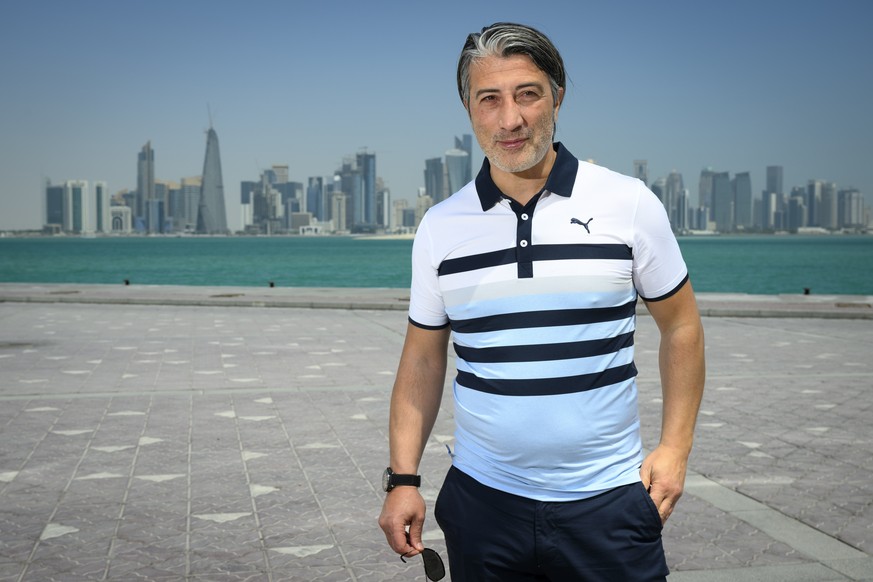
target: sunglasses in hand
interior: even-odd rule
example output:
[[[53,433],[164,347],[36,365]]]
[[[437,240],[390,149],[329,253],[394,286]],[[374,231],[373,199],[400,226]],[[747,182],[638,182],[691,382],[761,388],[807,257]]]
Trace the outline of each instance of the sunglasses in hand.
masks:
[[[435,582],[445,578],[445,568],[442,560],[439,554],[434,550],[430,548],[424,548],[421,553],[426,577],[430,580]],[[406,563],[406,554],[400,556],[402,562]]]
[[[442,559],[436,551],[430,548],[424,548],[420,555],[422,556],[426,577],[431,581],[436,582],[445,577],[445,568]],[[403,563],[406,563],[406,558],[408,554],[404,554],[399,557]],[[406,532],[407,543],[411,545],[410,533]]]

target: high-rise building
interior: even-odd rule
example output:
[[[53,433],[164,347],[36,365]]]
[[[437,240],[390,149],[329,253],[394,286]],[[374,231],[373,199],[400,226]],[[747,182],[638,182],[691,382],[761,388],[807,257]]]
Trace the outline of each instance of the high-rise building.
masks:
[[[45,201],[46,215],[46,225],[55,227],[56,232],[64,230],[65,218],[65,187],[62,185],[52,186],[49,180],[46,183]]]
[[[699,182],[698,195],[698,206],[708,209],[707,216],[709,221],[713,219],[712,208],[713,210],[713,202],[712,198],[713,190],[713,181],[716,173],[710,166],[701,171]]]
[[[434,203],[430,196],[423,192],[420,193],[416,200],[415,215],[415,227],[418,227],[426,212]]]
[[[784,193],[783,186],[783,166],[767,166],[766,171],[766,192],[774,193],[781,197]]]
[[[65,212],[64,221],[64,230],[68,232],[79,234],[93,232],[93,228],[91,224],[89,190],[87,181],[77,180],[70,180],[65,183],[64,190],[64,208]]]
[[[800,228],[808,225],[808,210],[805,203],[805,197],[804,193],[794,193],[794,190],[789,199],[787,217],[787,227],[789,231],[796,232]]]
[[[150,203],[155,197],[155,155],[149,140],[143,147],[138,155],[136,201],[135,208],[133,208],[134,220],[135,223],[141,225],[150,232],[153,230],[147,219],[148,213],[147,208]]]
[[[732,182],[734,199],[734,224],[735,228],[746,230],[752,227],[752,189],[750,172],[741,172],[736,174]]]
[[[838,197],[838,202],[839,228],[860,228],[865,226],[864,198],[859,190],[854,188],[839,190]]]
[[[776,192],[769,192],[765,190],[762,195],[761,208],[761,218],[760,225],[763,230],[775,230],[783,227],[777,224],[777,220],[778,204],[777,205],[778,196]]]
[[[461,180],[464,185],[473,179],[472,162],[472,157],[473,153],[472,148],[472,134],[462,134],[461,138],[455,137],[455,149],[462,150],[467,153],[466,163]],[[450,192],[456,191],[455,189]]]
[[[315,177],[309,177],[306,194],[305,211],[310,213],[316,220],[321,221],[327,220],[327,194],[325,186],[325,179],[320,175]]]
[[[376,225],[380,227],[388,229],[392,226],[391,219],[391,196],[390,189],[385,186],[380,178],[377,182],[376,207]]]
[[[330,196],[331,208],[331,219],[335,231],[341,232],[345,232],[349,230],[348,222],[346,213],[349,206],[346,195],[339,191],[334,190]]]
[[[819,226],[819,207],[821,202],[822,190],[824,183],[820,180],[809,180],[807,186],[805,198],[806,214],[806,224],[803,226]]]
[[[202,182],[202,176],[183,177],[179,186],[179,196],[178,205],[174,211],[174,222],[177,231],[191,233],[195,232],[196,228],[201,186]]]
[[[819,226],[826,229],[835,230],[838,228],[838,197],[837,184],[830,182],[826,182],[822,184],[821,197],[821,203],[819,206]]]
[[[200,234],[227,234],[227,223],[218,137],[214,129],[210,127],[207,133],[207,141],[198,211],[196,232]]]
[[[684,220],[682,216],[683,212],[681,200],[685,189],[683,178],[680,172],[673,170],[668,176],[666,180],[662,201],[665,207],[670,222],[674,230],[680,229]]]
[[[346,206],[344,214],[344,221],[348,228],[353,229],[363,221],[363,182],[361,170],[357,168],[353,159],[345,158],[340,169],[336,171],[334,192],[343,193]],[[337,207],[332,202],[331,207],[332,217],[336,218],[332,211]]]
[[[784,210],[785,211],[783,228],[789,230],[793,231],[800,227],[809,226],[809,211],[806,200],[807,198],[807,191],[806,187],[796,186],[790,190],[789,196],[786,200]],[[798,199],[794,202],[795,208],[793,212],[790,206],[794,198]],[[795,223],[799,216],[802,221],[799,223]],[[799,207],[802,212],[798,212]]]
[[[443,158],[432,158],[425,160],[424,181],[425,192],[435,201],[438,202],[442,200],[446,197],[446,190],[444,176]]]
[[[466,173],[468,168],[470,155],[466,151],[456,148],[446,151],[445,156],[445,163],[448,186],[448,193],[450,195],[458,191],[470,181],[467,177]]]
[[[651,191],[655,194],[658,199],[664,204],[666,192],[666,179],[662,177],[655,179],[650,186]]]
[[[638,179],[640,179],[647,187],[648,185],[647,160],[634,160],[633,165],[633,176]]]
[[[367,152],[359,152],[356,159],[358,168],[361,174],[362,185],[360,211],[358,209],[356,204],[355,222],[365,228],[371,228],[377,224],[376,215],[376,195],[377,191],[376,184],[376,154]]]
[[[272,171],[275,178],[275,184],[289,183],[289,166],[286,164],[274,164],[272,167]]]
[[[94,184],[94,196],[96,204],[95,225],[95,231],[103,233],[110,233],[112,229],[111,224],[111,218],[110,197],[106,181],[96,181]]]
[[[712,218],[716,224],[716,229],[720,232],[724,233],[731,232],[734,227],[734,201],[733,190],[729,174],[728,172],[718,172],[712,174],[712,207],[711,214]]]

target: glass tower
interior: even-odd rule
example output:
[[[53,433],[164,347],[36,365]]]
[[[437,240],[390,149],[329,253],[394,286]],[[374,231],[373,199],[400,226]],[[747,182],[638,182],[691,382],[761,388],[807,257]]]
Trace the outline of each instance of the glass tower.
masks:
[[[211,126],[207,133],[207,141],[198,211],[196,233],[201,234],[227,234],[227,225],[218,136]]]

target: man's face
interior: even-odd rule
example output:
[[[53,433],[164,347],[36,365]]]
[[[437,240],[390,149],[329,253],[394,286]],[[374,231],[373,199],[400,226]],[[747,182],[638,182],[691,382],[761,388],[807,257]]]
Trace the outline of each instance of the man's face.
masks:
[[[507,58],[489,57],[475,61],[470,66],[470,91],[468,107],[473,129],[481,148],[493,166],[505,172],[520,173],[535,167],[542,162],[551,148],[559,104],[553,99],[548,76],[525,55],[514,55]],[[563,89],[559,89],[558,100],[563,94]]]

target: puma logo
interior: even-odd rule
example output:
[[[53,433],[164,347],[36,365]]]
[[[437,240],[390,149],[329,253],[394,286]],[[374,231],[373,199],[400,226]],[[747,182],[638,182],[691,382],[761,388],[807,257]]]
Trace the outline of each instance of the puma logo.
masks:
[[[585,228],[586,232],[590,234],[589,224],[590,224],[593,219],[593,217],[586,222],[581,221],[577,218],[571,218],[570,221],[571,224],[577,224],[582,226]]]

